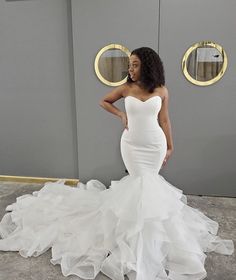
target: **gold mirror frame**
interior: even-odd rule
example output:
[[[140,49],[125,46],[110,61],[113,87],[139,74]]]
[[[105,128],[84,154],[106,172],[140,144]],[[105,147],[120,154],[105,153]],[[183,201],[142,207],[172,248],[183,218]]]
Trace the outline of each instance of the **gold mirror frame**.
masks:
[[[220,79],[221,79],[225,72],[228,64],[228,61],[227,56],[224,50],[220,45],[210,41],[202,41],[191,46],[185,53],[182,60],[182,70],[186,78],[192,83],[196,85],[202,86],[206,86],[214,83]],[[187,61],[190,54],[191,54],[193,50],[197,49],[198,47],[202,47],[205,46],[210,46],[217,49],[222,56],[223,58],[223,65],[221,70],[216,77],[210,80],[206,81],[198,81],[193,78],[188,72],[187,67]]]
[[[105,51],[112,49],[117,49],[122,51],[127,54],[128,58],[130,56],[131,52],[125,47],[119,44],[109,44],[101,49],[97,54],[94,63],[94,67],[97,77],[105,84],[111,86],[118,86],[126,82],[127,78],[127,76],[123,79],[122,80],[117,82],[113,82],[109,81],[102,76],[99,70],[98,64],[100,58]]]

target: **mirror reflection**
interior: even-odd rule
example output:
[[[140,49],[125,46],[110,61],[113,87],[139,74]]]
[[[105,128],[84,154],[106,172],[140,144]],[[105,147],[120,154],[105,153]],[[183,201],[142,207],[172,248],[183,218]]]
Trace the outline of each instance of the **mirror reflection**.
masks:
[[[95,60],[95,71],[99,79],[104,83],[111,86],[116,86],[121,84],[125,82],[127,77],[128,71],[128,65],[130,53],[128,49],[120,45],[116,44],[111,44],[101,49],[98,53]]]
[[[185,76],[189,81],[197,85],[201,85],[202,86],[212,84],[220,79],[223,75],[227,67],[227,57],[225,52],[221,46],[215,43],[211,42],[207,42],[203,41],[194,45],[188,49],[183,58],[182,64],[182,68]]]

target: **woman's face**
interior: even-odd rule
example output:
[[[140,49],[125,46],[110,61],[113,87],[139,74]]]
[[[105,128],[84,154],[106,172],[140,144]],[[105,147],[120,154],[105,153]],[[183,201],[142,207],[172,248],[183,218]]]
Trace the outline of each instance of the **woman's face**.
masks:
[[[129,61],[129,66],[128,70],[130,75],[130,77],[135,83],[135,81],[139,81],[140,79],[141,66],[141,62],[139,58],[138,57],[138,56],[134,55],[134,54],[130,56]]]

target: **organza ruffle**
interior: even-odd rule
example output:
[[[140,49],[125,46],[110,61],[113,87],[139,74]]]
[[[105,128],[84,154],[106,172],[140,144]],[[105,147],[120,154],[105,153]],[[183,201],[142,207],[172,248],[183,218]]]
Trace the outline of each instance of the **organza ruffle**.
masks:
[[[18,251],[22,257],[39,256],[50,248],[52,253],[51,264],[60,264],[63,275],[66,276],[74,274],[84,279],[94,279],[100,271],[114,280],[123,280],[126,273],[130,280],[162,280],[166,279],[181,280],[198,280],[206,278],[206,271],[204,267],[206,252],[213,251],[230,256],[234,250],[233,240],[224,240],[217,236],[218,228],[218,223],[210,219],[198,210],[187,205],[187,199],[183,192],[169,183],[160,175],[143,174],[142,176],[132,176],[128,175],[117,181],[112,181],[108,189],[99,180],[89,180],[87,184],[79,183],[77,187],[72,187],[65,185],[63,180],[53,183],[49,182],[39,191],[18,197],[15,203],[8,205],[6,210],[10,212],[5,214],[0,224],[0,250],[7,251]]]

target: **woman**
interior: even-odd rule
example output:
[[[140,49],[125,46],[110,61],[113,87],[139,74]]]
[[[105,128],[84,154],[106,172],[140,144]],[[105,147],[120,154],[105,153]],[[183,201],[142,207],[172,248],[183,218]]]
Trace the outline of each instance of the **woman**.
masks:
[[[197,280],[204,279],[207,275],[203,265],[206,257],[205,252],[213,251],[231,256],[234,250],[234,243],[230,240],[224,240],[217,236],[218,223],[210,219],[198,210],[188,206],[186,197],[181,190],[168,183],[158,172],[167,161],[173,151],[173,143],[171,135],[171,127],[168,115],[168,92],[165,86],[164,72],[161,60],[154,50],[144,47],[133,51],[130,57],[129,70],[129,76],[126,84],[119,87],[109,93],[101,100],[100,105],[110,112],[120,117],[125,127],[121,137],[121,154],[129,174],[118,181],[112,181],[108,190],[99,180],[89,180],[86,185],[81,182],[76,189],[65,185],[60,180],[56,183],[47,183],[41,190],[30,195],[24,195],[18,198],[16,202],[6,208],[10,213],[5,214],[0,224],[0,233],[3,238],[0,242],[0,250],[11,251],[18,251],[23,257],[38,256],[51,247],[52,251],[51,263],[60,265],[64,276],[74,274],[84,279],[95,279],[96,275],[101,271],[113,280],[123,280],[125,273],[130,280]],[[126,112],[120,112],[112,103],[124,96]]]
[[[162,137],[162,147],[157,147],[151,152],[158,153],[162,150],[162,153],[167,153],[162,165],[164,166],[174,150],[171,129],[171,125],[168,113],[168,101],[169,97],[167,88],[165,86],[165,81],[163,64],[158,54],[150,48],[144,47],[132,51],[129,61],[129,70],[127,82],[106,95],[101,101],[100,104],[104,109],[120,117],[126,129],[128,129],[127,113],[121,111],[111,104],[121,98],[125,98],[131,96],[144,103],[153,97],[158,97],[157,99],[161,104],[160,111],[157,117],[162,130],[157,124],[155,118],[154,121],[153,126],[156,131],[151,135],[161,139]],[[122,144],[121,148],[124,152],[125,147],[124,138],[124,133],[122,136]],[[140,122],[138,126],[134,126],[133,129],[139,129],[141,124]],[[151,123],[143,123],[144,126],[151,126]],[[152,139],[147,139],[147,143],[153,143]],[[159,171],[158,166],[154,167],[156,173]],[[166,142],[167,140],[167,151],[165,151]],[[141,111],[140,116],[141,120],[143,119]],[[124,163],[126,161],[123,156]],[[160,157],[158,161],[162,161]],[[165,136],[162,131],[163,129]]]

